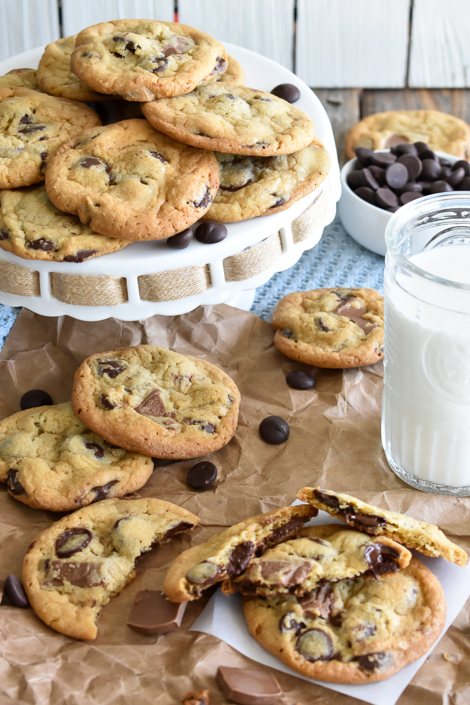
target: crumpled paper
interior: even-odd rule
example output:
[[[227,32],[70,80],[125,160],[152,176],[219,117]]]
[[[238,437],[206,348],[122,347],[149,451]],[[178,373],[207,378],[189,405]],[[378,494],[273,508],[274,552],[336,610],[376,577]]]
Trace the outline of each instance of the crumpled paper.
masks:
[[[316,485],[353,494],[361,499],[438,525],[463,547],[470,551],[470,499],[424,494],[405,485],[389,470],[380,442],[380,419],[382,364],[350,370],[314,370],[317,386],[308,392],[289,389],[284,378],[291,369],[312,369],[289,360],[275,349],[271,326],[254,315],[225,305],[200,307],[185,315],[172,317],[156,316],[141,322],[124,322],[113,319],[92,323],[66,318],[45,318],[23,309],[7,339],[0,364],[0,418],[18,411],[20,395],[34,387],[48,391],[56,404],[70,399],[74,371],[85,357],[93,353],[141,343],[155,344],[207,359],[223,368],[238,384],[242,397],[239,427],[230,444],[210,456],[220,472],[216,484],[201,494],[185,486],[186,473],[195,461],[181,461],[156,470],[137,496],[156,496],[178,504],[201,517],[201,527],[144,556],[137,567],[137,578],[104,608],[99,620],[99,637],[93,642],[77,642],[47,628],[30,610],[0,606],[0,701],[39,705],[126,703],[144,705],[177,704],[188,690],[211,689],[213,705],[227,702],[215,682],[217,665],[269,668],[254,663],[220,640],[207,634],[181,631],[161,636],[144,636],[130,630],[124,623],[137,590],[159,588],[167,565],[182,550],[247,517],[292,503],[301,486]],[[448,701],[470,702],[469,602],[399,699],[399,705],[447,705]],[[25,551],[32,538],[62,515],[30,509],[8,495],[3,485],[0,490],[0,577],[13,573],[19,576]],[[284,691],[282,705],[353,705],[361,701],[275,671]],[[292,426],[289,441],[281,446],[269,446],[259,438],[258,424],[267,415],[281,415]],[[203,608],[193,604],[185,622],[187,627]]]

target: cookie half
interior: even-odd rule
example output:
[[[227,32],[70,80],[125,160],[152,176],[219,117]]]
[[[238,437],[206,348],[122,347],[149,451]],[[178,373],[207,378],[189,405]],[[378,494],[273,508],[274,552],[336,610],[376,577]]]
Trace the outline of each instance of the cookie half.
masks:
[[[154,469],[153,460],[147,456],[130,452],[108,443],[87,428],[73,412],[70,402],[57,405],[38,407],[19,412],[0,422],[0,481],[5,483],[11,496],[31,507],[53,511],[71,511],[108,497],[119,497],[139,489],[147,482]]]
[[[326,368],[346,368],[372,364],[383,359],[383,298],[377,291],[370,289],[355,289],[331,288],[288,294],[277,305],[272,314],[271,324],[276,330],[273,342],[279,350],[289,358],[308,364]]]
[[[175,602],[182,602],[197,599],[210,587],[242,572],[254,557],[283,540],[290,537],[307,521],[317,513],[311,513],[312,508],[306,505],[286,507],[249,518],[212,537],[209,541],[189,549],[180,554],[170,567],[164,579],[163,590],[169,599]]]
[[[221,43],[209,35],[186,25],[152,20],[125,19],[97,24],[85,29],[76,38],[76,48],[71,57],[71,70],[85,83],[100,93],[119,95],[130,101],[151,101],[157,98],[180,95],[190,91],[214,70],[225,71],[227,64],[227,55]]]
[[[102,608],[114,595],[118,594],[135,575],[134,565],[138,557],[155,546],[168,542],[173,536],[196,525],[199,520],[196,516],[172,503],[152,498],[127,500],[108,499],[68,515],[38,535],[29,547],[23,563],[22,580],[31,606],[39,618],[58,632],[78,639],[94,639],[97,635],[97,619]]]
[[[327,176],[330,168],[330,156],[319,140],[314,140],[309,146],[293,154],[270,157],[254,157],[239,155],[216,153],[219,166],[220,183],[218,192],[203,219],[211,219],[220,222],[235,222],[259,216],[276,213],[285,210],[319,186]]]
[[[58,40],[47,45],[39,63],[37,71],[37,79],[42,90],[51,95],[81,101],[90,101],[109,100],[110,96],[95,91],[80,80],[72,71],[70,67],[71,56],[75,48],[75,42],[77,35],[72,35]]]
[[[234,434],[237,424],[240,394],[233,380],[219,368],[204,360],[184,355],[157,346],[142,345],[96,354],[86,359],[75,373],[72,400],[75,412],[84,423],[109,441],[127,449],[160,458],[195,458],[217,450],[227,444]]]
[[[99,118],[94,111],[84,104],[50,96],[24,88],[1,88],[0,93],[0,188],[13,188],[27,186],[44,180],[45,167],[51,155],[61,143],[73,136],[80,134],[85,130],[102,124]]]
[[[386,510],[365,503],[347,494],[316,488],[305,487],[298,492],[298,498],[344,521],[354,528],[376,536],[386,536],[408,547],[430,556],[439,557],[462,566],[466,565],[468,557],[465,551],[447,538],[443,532],[436,526],[413,518],[403,514]]]
[[[389,148],[398,144],[409,143],[420,141],[427,143],[431,149],[448,153],[466,159],[470,159],[470,126],[464,121],[452,115],[434,110],[404,110],[378,113],[368,116],[355,125],[348,133],[345,144],[345,150],[347,158],[354,158],[355,154],[354,150],[358,147],[366,147],[374,150]]]
[[[322,681],[356,684],[370,683],[386,679],[408,664],[425,654],[439,636],[445,624],[446,605],[443,591],[436,577],[415,558],[408,567],[394,574],[376,581],[364,579],[347,580],[326,584],[304,598],[280,596],[273,598],[244,598],[244,615],[250,632],[260,645],[302,675]]]
[[[299,531],[295,537],[265,551],[262,556],[253,558],[246,570],[223,584],[222,589],[227,594],[238,591],[245,595],[254,595],[264,597],[272,597],[278,595],[295,595],[302,598],[327,582],[364,577],[378,578],[382,576],[395,573],[408,565],[411,559],[411,553],[406,548],[386,537],[369,538],[357,531],[345,530],[335,525],[305,527]]]
[[[22,190],[3,190],[0,194],[1,209],[0,214],[0,247],[22,258],[81,263],[85,260],[119,250],[127,246],[130,242],[96,234],[88,226],[81,223],[77,217],[58,210],[49,199],[44,185],[40,184]]]
[[[40,92],[42,92],[38,82],[37,73],[37,69],[25,68],[21,68],[17,69],[14,69],[8,72],[4,75],[0,77],[0,88],[9,87],[21,87]]]
[[[226,153],[265,156],[294,153],[309,145],[314,138],[315,126],[304,112],[274,95],[242,86],[235,86],[212,82],[199,86],[189,94],[173,98],[167,98],[142,105],[143,114],[155,128],[181,142],[202,148]]]
[[[46,187],[50,200],[61,210],[78,215],[82,223],[86,223],[97,233],[124,240],[155,240],[169,237],[183,230],[198,220],[208,209],[217,191],[219,180],[217,160],[212,152],[193,148],[175,141],[152,128],[146,120],[132,119],[100,128],[84,131],[80,137],[67,141],[56,151],[46,171]]]

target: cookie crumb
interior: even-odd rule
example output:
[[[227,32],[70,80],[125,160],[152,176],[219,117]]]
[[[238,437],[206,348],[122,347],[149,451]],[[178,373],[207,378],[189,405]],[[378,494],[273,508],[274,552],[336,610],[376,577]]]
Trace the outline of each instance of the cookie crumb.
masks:
[[[454,654],[445,652],[442,652],[442,657],[447,661],[453,664],[459,664],[461,660],[461,658],[458,654]]]
[[[181,702],[185,705],[210,705],[210,690],[202,690],[200,691],[190,691],[183,697]]]

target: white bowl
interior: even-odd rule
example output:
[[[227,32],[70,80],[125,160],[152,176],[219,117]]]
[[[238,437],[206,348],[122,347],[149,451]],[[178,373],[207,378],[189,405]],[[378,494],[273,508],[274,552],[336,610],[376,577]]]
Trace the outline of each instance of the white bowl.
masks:
[[[361,245],[375,253],[384,256],[386,252],[385,233],[386,226],[393,214],[358,197],[347,184],[347,177],[353,169],[356,158],[348,161],[341,170],[341,178],[342,194],[338,206],[338,214],[347,233]],[[436,155],[447,159],[453,164],[462,159],[453,155],[436,151]],[[382,152],[390,152],[387,150],[375,150]]]

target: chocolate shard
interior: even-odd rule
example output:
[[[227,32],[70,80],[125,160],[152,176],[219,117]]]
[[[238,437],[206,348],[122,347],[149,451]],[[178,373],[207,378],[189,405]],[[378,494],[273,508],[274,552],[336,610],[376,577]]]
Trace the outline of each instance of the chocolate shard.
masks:
[[[360,531],[364,531],[370,534],[377,533],[376,529],[385,525],[387,520],[382,517],[373,515],[354,513],[354,509],[350,506],[340,510],[339,514],[343,514],[346,523]]]
[[[59,560],[51,560],[47,562],[44,584],[56,587],[61,586],[66,582],[77,587],[85,588],[98,586],[102,584],[102,580],[99,575],[100,562],[70,562]]]
[[[186,602],[180,603],[170,602],[160,591],[154,590],[145,590],[137,593],[135,600],[128,617],[127,624],[133,630],[146,635],[157,634],[163,634],[174,631],[180,627],[187,604]]]
[[[153,390],[134,410],[138,413],[145,416],[162,417],[167,417],[171,416],[171,412],[168,411],[161,397],[161,390]]]
[[[237,575],[244,571],[252,557],[254,556],[255,548],[254,543],[247,541],[237,545],[233,548],[228,561],[226,570],[228,575]]]
[[[260,670],[223,666],[219,666],[217,671],[216,678],[218,684],[224,695],[229,701],[243,705],[274,705],[279,701],[283,694],[277,679],[271,674]]]

